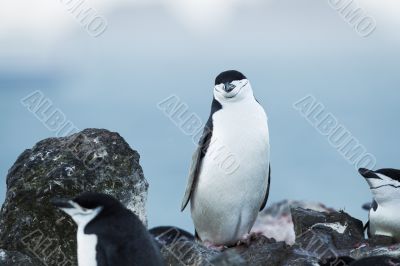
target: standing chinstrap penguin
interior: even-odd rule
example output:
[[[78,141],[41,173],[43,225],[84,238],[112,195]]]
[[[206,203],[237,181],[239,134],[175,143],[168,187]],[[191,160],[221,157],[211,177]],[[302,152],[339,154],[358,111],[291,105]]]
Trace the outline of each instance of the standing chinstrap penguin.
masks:
[[[264,208],[268,198],[270,182],[270,154],[269,133],[266,114],[263,108],[256,100],[249,80],[240,72],[232,70],[221,73],[216,77],[211,112],[198,147],[194,153],[189,175],[189,179],[181,209],[183,211],[190,200],[191,203],[191,214],[194,224],[197,238],[211,246],[231,246],[246,238],[255,222],[259,211]],[[220,161],[224,159],[220,152],[224,149],[234,156],[234,162],[229,169],[222,167]]]
[[[68,214],[78,226],[77,232],[78,260],[78,266],[126,266],[130,265],[141,266],[163,266],[161,254],[152,237],[137,216],[125,207],[117,200],[111,196],[105,194],[86,192],[73,199],[56,199],[52,200],[52,204]]]
[[[369,238],[376,235],[386,236],[394,238],[398,241],[400,241],[400,214],[399,210],[400,202],[400,170],[394,169],[382,169],[374,171],[362,168],[358,171],[366,180],[368,183],[373,196],[373,202],[369,211],[369,220],[366,225]]]

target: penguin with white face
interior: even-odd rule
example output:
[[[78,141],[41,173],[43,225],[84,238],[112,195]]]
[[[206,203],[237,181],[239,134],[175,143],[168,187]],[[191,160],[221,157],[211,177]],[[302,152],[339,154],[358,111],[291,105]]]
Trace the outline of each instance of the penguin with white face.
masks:
[[[231,70],[222,73],[215,79],[214,96],[210,116],[204,130],[203,135],[195,152],[190,170],[188,184],[181,208],[182,212],[190,201],[191,203],[191,214],[194,224],[197,238],[211,246],[231,246],[236,244],[247,237],[257,217],[259,211],[265,207],[269,195],[270,177],[270,154],[269,133],[266,114],[263,108],[254,97],[250,82],[241,72]]]
[[[56,199],[52,200],[52,204],[63,211],[71,217],[78,226],[77,232],[78,262],[78,266],[123,266],[128,265],[159,266],[163,265],[161,254],[152,237],[137,216],[132,212],[126,208],[117,200],[111,196],[104,194],[86,192],[73,199]]]
[[[366,226],[369,238],[370,237],[377,235],[392,237],[399,241],[400,241],[400,214],[399,210],[400,204],[400,170],[392,169],[382,169],[375,171],[362,168],[358,171],[366,180],[370,187],[374,200],[369,213],[369,220]]]

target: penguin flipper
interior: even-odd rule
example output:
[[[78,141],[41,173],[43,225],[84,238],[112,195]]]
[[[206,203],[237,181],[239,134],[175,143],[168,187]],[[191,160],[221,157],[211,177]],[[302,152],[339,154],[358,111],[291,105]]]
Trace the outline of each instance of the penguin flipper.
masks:
[[[265,208],[267,201],[269,197],[270,186],[271,178],[271,167],[269,164],[269,169],[268,182],[266,194],[265,196],[262,204],[260,210],[261,211]]]
[[[199,166],[201,162],[201,147],[199,146],[196,150],[192,157],[192,163],[190,168],[188,182],[186,188],[185,194],[183,199],[181,207],[181,211],[183,211],[186,207],[189,201],[193,190],[194,190],[197,179],[197,174],[198,170],[197,169]]]
[[[190,168],[188,181],[184,197],[182,202],[181,209],[182,212],[185,209],[187,205],[190,200],[193,190],[194,191],[197,181],[200,170],[201,163],[204,157],[209,145],[211,139],[212,133],[210,129],[206,126],[204,130],[203,135],[195,152],[192,157],[192,163]]]
[[[181,208],[181,212],[185,209],[187,205],[190,200],[193,190],[194,191],[200,171],[201,164],[210,144],[212,135],[213,127],[213,114],[217,112],[222,109],[222,105],[214,98],[212,103],[210,116],[207,122],[203,131],[203,134],[199,142],[199,144],[192,158],[192,163],[190,168],[188,182],[185,194],[182,203]]]

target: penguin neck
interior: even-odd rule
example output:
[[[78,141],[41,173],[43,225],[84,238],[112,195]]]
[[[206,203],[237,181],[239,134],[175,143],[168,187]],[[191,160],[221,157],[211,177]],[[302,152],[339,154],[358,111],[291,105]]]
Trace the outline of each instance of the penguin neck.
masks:
[[[394,198],[375,198],[375,200],[377,203],[379,207],[387,207],[389,208],[394,207],[398,208],[398,207],[400,204],[400,198],[396,198],[398,197]]]
[[[78,231],[80,229],[84,230],[85,227],[99,215],[103,208],[102,207],[98,207],[88,214],[80,214],[72,216],[73,221],[74,220],[78,227]]]
[[[235,106],[241,105],[245,105],[249,104],[256,103],[256,101],[252,93],[245,97],[238,99],[236,97],[231,99],[222,99],[222,100],[215,97],[214,96],[214,100],[218,102],[222,107],[223,108],[229,108]]]
[[[226,98],[218,93],[214,91],[214,100],[218,101],[223,107],[226,106],[234,105],[243,104],[254,102],[256,102],[250,82],[248,82],[240,91],[237,95],[231,98]]]

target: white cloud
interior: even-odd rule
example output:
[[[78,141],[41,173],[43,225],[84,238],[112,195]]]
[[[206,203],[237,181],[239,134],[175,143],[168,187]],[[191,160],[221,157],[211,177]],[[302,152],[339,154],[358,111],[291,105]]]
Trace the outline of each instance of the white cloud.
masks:
[[[371,15],[376,16],[377,23],[379,28],[380,21],[384,23],[392,24],[394,26],[400,25],[400,0],[358,0],[358,4],[364,7]]]
[[[66,25],[68,22],[68,18],[64,13],[58,2],[49,0],[37,0],[33,1],[25,0],[4,0],[1,5],[0,12],[0,31],[3,36],[5,34],[10,35],[19,34],[23,32],[28,32],[35,34],[40,32],[45,33]]]
[[[15,35],[21,35],[36,36],[37,38],[48,37],[54,38],[58,34],[65,34],[65,30],[76,28],[80,26],[74,18],[68,11],[65,4],[72,1],[76,2],[81,0],[3,0],[0,9],[0,36],[5,37]],[[167,7],[178,20],[190,29],[196,31],[210,31],[222,28],[231,19],[235,7],[240,6],[256,5],[266,2],[261,0],[249,0],[245,2],[238,0],[112,0],[83,0],[86,6],[96,9],[100,15],[106,15],[112,8],[125,5],[143,6],[150,5],[155,5]]]
[[[73,2],[66,0],[8,0],[3,0],[1,4],[0,13],[0,33],[2,37],[6,36],[21,35],[35,36],[38,38],[49,36],[53,37],[58,34],[65,34],[64,30],[72,29],[80,26],[73,16],[67,9],[66,3],[70,2],[73,3],[81,0],[72,0]],[[105,14],[110,8],[127,3],[143,3],[143,0],[115,0],[111,1],[107,0],[82,0],[85,2],[82,6],[94,8],[101,15]],[[152,0],[148,0],[148,2],[152,2]]]
[[[241,7],[259,5],[268,2],[267,0],[249,0],[245,1],[237,0],[168,0],[168,6],[172,12],[185,27],[198,33],[204,33],[217,32],[225,27],[231,19],[234,19],[235,11]]]
[[[172,11],[182,23],[190,29],[197,31],[204,32],[214,31],[222,28],[229,20],[232,14],[233,10],[233,2],[228,0],[170,0],[168,4]]]

